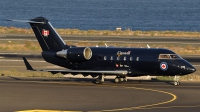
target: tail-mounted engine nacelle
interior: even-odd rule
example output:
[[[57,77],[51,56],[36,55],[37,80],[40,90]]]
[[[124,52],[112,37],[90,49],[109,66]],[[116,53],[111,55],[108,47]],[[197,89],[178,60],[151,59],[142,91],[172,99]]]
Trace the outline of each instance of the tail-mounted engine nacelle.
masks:
[[[73,47],[65,50],[59,51],[56,53],[57,56],[68,59],[68,60],[77,62],[81,61],[85,61],[91,59],[92,55],[92,50],[88,47]]]

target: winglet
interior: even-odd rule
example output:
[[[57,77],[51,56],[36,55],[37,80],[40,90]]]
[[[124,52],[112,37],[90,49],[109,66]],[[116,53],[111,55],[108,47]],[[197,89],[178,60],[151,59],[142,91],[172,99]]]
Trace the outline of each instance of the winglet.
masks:
[[[32,68],[32,67],[29,63],[25,57],[23,57],[24,62],[27,69],[28,70],[36,71],[36,70]]]

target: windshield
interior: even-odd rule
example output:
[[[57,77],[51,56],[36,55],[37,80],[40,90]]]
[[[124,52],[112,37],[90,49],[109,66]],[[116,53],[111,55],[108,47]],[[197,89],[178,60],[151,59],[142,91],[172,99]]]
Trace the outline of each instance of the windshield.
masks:
[[[159,59],[181,59],[181,57],[179,55],[175,54],[160,54],[159,57]]]

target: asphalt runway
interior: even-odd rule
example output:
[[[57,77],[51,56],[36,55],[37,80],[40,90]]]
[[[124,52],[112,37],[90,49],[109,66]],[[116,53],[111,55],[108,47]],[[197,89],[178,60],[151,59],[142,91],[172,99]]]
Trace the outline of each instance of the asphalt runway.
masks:
[[[174,86],[169,82],[144,81],[140,83],[134,80],[118,84],[113,83],[107,79],[104,84],[100,85],[93,84],[91,79],[64,78],[33,78],[11,77],[0,77],[0,89],[1,87],[0,96],[0,111],[4,112],[8,112],[17,111],[24,112],[28,110],[33,110],[39,112],[43,110],[49,111],[52,110],[67,111],[100,112],[116,111],[129,112],[135,111],[144,112],[161,112],[177,111],[186,112],[190,111],[195,112],[200,112],[200,83],[192,82],[182,82],[181,86]]]

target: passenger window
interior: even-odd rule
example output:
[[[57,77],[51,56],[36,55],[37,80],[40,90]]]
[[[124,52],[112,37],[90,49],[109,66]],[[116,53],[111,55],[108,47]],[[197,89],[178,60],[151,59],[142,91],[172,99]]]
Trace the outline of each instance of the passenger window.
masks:
[[[126,56],[124,56],[124,61],[126,61]]]
[[[137,56],[136,61],[139,61],[139,57],[138,58]]]
[[[104,56],[104,60],[108,59],[107,58],[107,56]]]
[[[130,57],[130,61],[134,60],[133,59],[133,57]]]
[[[103,60],[103,56],[98,56],[97,59],[99,60]]]
[[[112,57],[111,55],[110,60],[113,60],[113,56]]]

